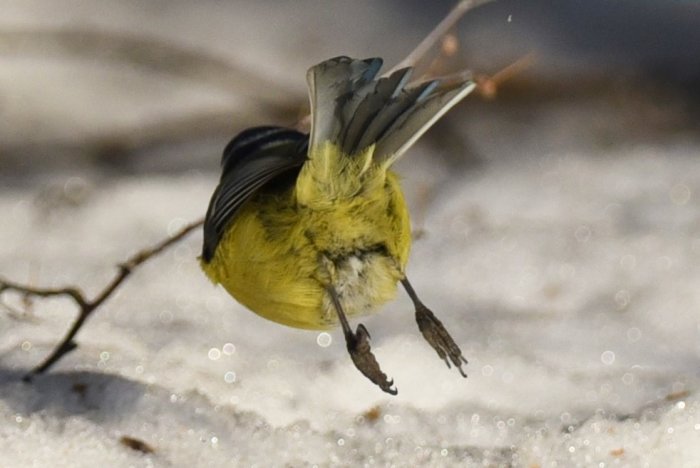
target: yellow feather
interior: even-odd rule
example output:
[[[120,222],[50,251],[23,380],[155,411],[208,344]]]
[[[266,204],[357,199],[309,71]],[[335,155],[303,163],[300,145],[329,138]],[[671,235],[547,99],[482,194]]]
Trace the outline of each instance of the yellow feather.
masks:
[[[220,283],[234,298],[254,312],[266,318],[289,326],[310,329],[324,329],[337,325],[337,315],[326,290],[332,285],[341,297],[346,315],[354,316],[370,312],[395,297],[397,282],[403,278],[411,243],[409,216],[396,174],[372,163],[373,146],[352,157],[342,154],[334,144],[326,143],[317,148],[313,148],[293,187],[280,193],[259,192],[244,205],[224,234],[211,261],[201,263],[205,273],[215,283]]]

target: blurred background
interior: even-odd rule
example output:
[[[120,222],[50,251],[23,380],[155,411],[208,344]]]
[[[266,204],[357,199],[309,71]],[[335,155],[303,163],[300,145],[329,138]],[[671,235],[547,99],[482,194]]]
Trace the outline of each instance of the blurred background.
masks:
[[[405,56],[451,8],[452,1],[271,1],[85,0],[2,0],[0,20],[0,164],[3,176],[14,177],[61,171],[92,170],[101,176],[148,171],[217,170],[220,153],[227,140],[243,128],[261,123],[292,124],[307,111],[305,72],[313,64],[335,55],[382,56],[388,68]],[[477,161],[499,156],[496,146],[504,137],[533,140],[549,149],[574,136],[604,145],[631,139],[663,138],[697,129],[700,103],[700,6],[696,1],[506,0],[488,4],[467,15],[455,31],[459,40],[456,54],[441,63],[447,71],[465,67],[481,75],[491,75],[525,57],[526,63],[502,82],[495,97],[472,96],[450,118],[459,121],[459,139],[466,150],[456,157]],[[533,135],[527,129],[531,119],[563,105],[581,109],[580,118],[554,119],[546,132]],[[437,145],[455,126],[446,120],[431,134]]]

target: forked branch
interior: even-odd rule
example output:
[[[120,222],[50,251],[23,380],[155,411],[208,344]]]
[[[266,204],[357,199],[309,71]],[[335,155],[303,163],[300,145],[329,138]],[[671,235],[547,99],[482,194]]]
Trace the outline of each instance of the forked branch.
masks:
[[[79,310],[78,315],[63,338],[48,357],[39,365],[25,375],[24,380],[29,381],[36,375],[46,372],[59,360],[77,346],[74,340],[76,335],[90,315],[109,298],[137,267],[159,254],[178,242],[195,229],[203,225],[203,220],[198,220],[181,228],[176,234],[161,241],[149,248],[144,249],[138,252],[119,265],[117,274],[97,295],[94,299],[89,299],[81,289],[72,286],[61,288],[39,288],[23,285],[0,278],[0,294],[10,290],[28,297],[39,297],[43,298],[56,297],[68,297],[74,301]]]

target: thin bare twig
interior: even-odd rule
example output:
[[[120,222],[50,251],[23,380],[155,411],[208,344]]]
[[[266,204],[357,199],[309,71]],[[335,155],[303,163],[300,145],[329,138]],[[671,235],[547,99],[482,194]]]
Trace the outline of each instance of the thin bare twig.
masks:
[[[417,47],[387,73],[390,74],[399,69],[407,67],[417,67],[418,63],[441,41],[462,17],[470,10],[494,0],[460,0],[437,26],[419,43]]]
[[[0,294],[6,291],[13,291],[24,295],[44,298],[62,296],[71,298],[79,308],[79,314],[64,337],[44,361],[25,375],[24,380],[29,381],[36,375],[44,373],[49,369],[60,359],[77,347],[74,338],[80,329],[92,313],[107,300],[135,269],[139,266],[181,240],[191,232],[203,224],[203,220],[199,219],[185,226],[173,236],[161,241],[149,248],[141,250],[119,265],[117,274],[98,294],[92,301],[79,289],[75,287],[53,288],[39,288],[27,286],[0,278]]]
[[[536,58],[534,53],[529,53],[490,76],[484,75],[478,75],[474,77],[477,84],[477,90],[485,99],[494,99],[500,85],[520,74],[535,63]]]
[[[491,2],[495,0],[460,0],[435,28],[420,42],[418,46],[403,59],[388,71],[382,75],[387,76],[399,69],[408,67],[412,67],[418,71],[420,62],[425,59],[428,53],[441,41],[447,36],[449,32],[468,11],[484,4]],[[296,129],[303,132],[308,132],[309,129],[311,116],[307,114],[299,119],[295,125]],[[471,74],[467,69],[450,75],[451,78],[461,77],[463,78]],[[423,73],[418,72],[415,76],[423,77]],[[430,63],[423,68],[430,70]]]

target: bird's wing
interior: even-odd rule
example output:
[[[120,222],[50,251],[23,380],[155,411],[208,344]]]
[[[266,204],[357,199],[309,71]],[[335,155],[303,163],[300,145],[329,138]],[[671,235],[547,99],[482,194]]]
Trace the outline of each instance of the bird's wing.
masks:
[[[238,135],[227,145],[222,157],[222,176],[210,202],[205,219],[202,258],[206,262],[210,261],[225,230],[244,203],[262,188],[271,183],[279,176],[301,167],[306,159],[308,136],[291,129],[276,127],[257,127],[246,130]]]

